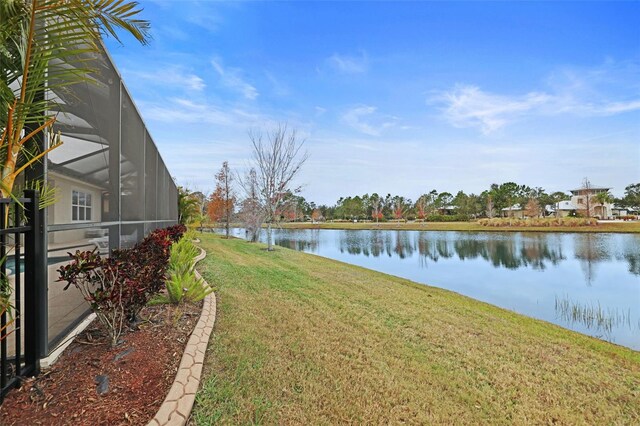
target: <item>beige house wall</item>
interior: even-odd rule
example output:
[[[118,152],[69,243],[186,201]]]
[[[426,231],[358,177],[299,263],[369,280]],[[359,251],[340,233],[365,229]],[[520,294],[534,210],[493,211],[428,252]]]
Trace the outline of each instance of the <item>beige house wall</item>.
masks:
[[[579,195],[572,195],[571,200],[572,204],[578,207],[577,211],[579,212],[581,210],[586,211],[587,203],[587,197],[589,198],[590,216],[596,216],[602,219],[609,218],[613,216],[612,210],[613,204],[609,203],[602,205],[595,200],[595,194],[593,193],[588,196],[586,192],[582,191]]]
[[[57,189],[57,202],[52,206],[47,209],[47,220],[50,225],[56,224],[83,223],[101,222],[101,218],[102,189],[94,185],[89,184],[73,178],[50,172],[49,175],[49,184]],[[92,199],[91,212],[91,220],[85,221],[72,221],[72,191],[75,190],[91,194]],[[79,241],[85,239],[85,230],[82,229],[78,230],[50,234],[50,243],[65,243]]]

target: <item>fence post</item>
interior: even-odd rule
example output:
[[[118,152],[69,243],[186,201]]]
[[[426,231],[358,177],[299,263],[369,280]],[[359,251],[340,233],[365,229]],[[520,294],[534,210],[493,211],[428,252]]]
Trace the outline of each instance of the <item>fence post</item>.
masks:
[[[34,375],[38,374],[40,369],[39,360],[43,350],[42,342],[46,341],[47,335],[46,323],[47,303],[46,262],[46,254],[43,250],[42,244],[44,231],[40,222],[39,205],[39,192],[34,190],[25,190],[25,197],[32,199],[25,207],[27,223],[32,229],[25,234],[25,265],[30,266],[25,269],[25,277],[24,288],[25,292],[24,303],[25,351],[25,362],[27,366],[33,365],[36,370],[31,373]]]

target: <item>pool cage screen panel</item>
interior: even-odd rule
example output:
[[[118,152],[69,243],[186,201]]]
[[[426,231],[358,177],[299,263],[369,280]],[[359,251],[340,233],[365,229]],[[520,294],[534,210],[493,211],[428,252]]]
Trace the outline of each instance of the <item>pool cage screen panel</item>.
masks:
[[[109,56],[104,52],[91,59],[91,66],[98,71],[90,75],[91,81],[48,93],[59,105],[55,130],[61,133],[63,145],[48,154],[46,170],[47,180],[57,190],[57,202],[47,210],[49,311],[48,316],[48,336],[49,350],[88,313],[86,302],[78,298],[77,290],[72,287],[63,292],[64,283],[56,282],[58,275],[56,271],[68,258],[66,253],[78,250],[95,249],[105,256],[113,249],[132,246],[152,230],[177,223],[177,189],[139,113]]]

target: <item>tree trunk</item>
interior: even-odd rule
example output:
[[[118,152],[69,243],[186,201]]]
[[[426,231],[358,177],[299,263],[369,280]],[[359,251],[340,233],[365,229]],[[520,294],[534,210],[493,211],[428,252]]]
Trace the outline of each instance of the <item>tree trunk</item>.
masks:
[[[230,219],[229,215],[227,215],[226,220],[225,228],[226,232],[226,239],[229,239],[230,237]]]
[[[267,250],[269,251],[273,251],[272,242],[272,226],[271,222],[268,222],[267,227],[267,243],[268,247]]]

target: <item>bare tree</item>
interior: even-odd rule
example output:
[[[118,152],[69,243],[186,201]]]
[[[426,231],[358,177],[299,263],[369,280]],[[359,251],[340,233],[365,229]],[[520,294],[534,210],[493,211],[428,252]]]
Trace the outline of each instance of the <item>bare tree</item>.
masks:
[[[215,191],[212,196],[212,200],[210,206],[214,209],[219,210],[218,216],[224,220],[226,233],[226,238],[228,239],[230,235],[230,226],[231,218],[233,214],[236,200],[233,184],[234,179],[227,161],[224,161],[220,171],[215,175],[216,183]]]
[[[493,198],[491,194],[488,194],[486,198],[487,204],[486,209],[486,213],[488,218],[493,218],[494,211],[494,207]]]
[[[592,187],[591,183],[586,176],[583,180],[581,191],[579,193],[580,195],[584,195],[583,204],[585,204],[585,209],[581,213],[588,218],[592,217],[591,216],[592,202],[591,204],[592,192]]]
[[[254,242],[258,241],[260,229],[264,220],[263,210],[259,201],[259,191],[257,183],[257,173],[253,167],[245,177],[239,177],[238,180],[245,192],[245,197],[241,204],[240,211],[240,217],[244,225],[249,241]]]
[[[378,222],[381,216],[382,216],[381,201],[382,201],[377,193],[373,193],[369,200],[370,205],[372,209],[372,217],[376,222],[376,226],[378,226]]]
[[[301,151],[305,140],[299,141],[295,130],[289,130],[286,125],[279,125],[265,136],[261,131],[250,131],[249,136],[253,146],[253,165],[256,173],[255,180],[257,190],[257,199],[267,226],[268,251],[272,251],[272,225],[277,219],[277,213],[285,205],[287,192],[298,193],[300,188],[290,188],[292,181],[308,158],[308,154]]]

